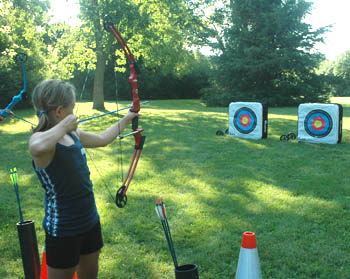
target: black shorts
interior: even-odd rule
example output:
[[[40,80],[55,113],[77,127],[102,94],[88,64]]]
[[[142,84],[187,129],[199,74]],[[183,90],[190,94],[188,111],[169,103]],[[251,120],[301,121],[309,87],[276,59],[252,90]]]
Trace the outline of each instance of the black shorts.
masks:
[[[80,255],[84,255],[93,253],[100,250],[103,246],[103,242],[100,223],[99,221],[94,227],[87,232],[76,236],[70,237],[53,237],[46,233],[45,245],[46,253],[47,265],[53,268],[71,268],[79,264]]]

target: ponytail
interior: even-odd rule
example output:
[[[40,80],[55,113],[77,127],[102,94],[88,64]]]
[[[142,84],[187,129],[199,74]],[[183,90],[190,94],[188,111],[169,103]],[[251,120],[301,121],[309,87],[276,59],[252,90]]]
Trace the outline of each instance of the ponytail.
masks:
[[[51,128],[56,124],[52,118],[51,119],[49,113],[54,110],[59,106],[67,107],[72,104],[75,100],[75,91],[74,86],[67,82],[50,79],[51,80],[46,80],[37,85],[34,89],[32,97],[32,102],[37,115],[39,119],[39,123],[32,131],[33,133],[41,131],[45,131]]]

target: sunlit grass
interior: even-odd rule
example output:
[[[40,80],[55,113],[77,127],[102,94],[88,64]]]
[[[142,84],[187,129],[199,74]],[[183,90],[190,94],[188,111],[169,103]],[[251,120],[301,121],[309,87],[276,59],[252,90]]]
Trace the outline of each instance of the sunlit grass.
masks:
[[[128,205],[123,209],[118,209],[113,202],[113,196],[121,184],[121,171],[119,165],[120,146],[117,142],[107,147],[88,151],[90,168],[103,230],[105,246],[101,255],[100,278],[174,278],[174,271],[164,234],[154,210],[154,200],[162,197],[165,201],[179,264],[194,263],[199,265],[200,278],[234,278],[243,231],[256,232],[263,278],[347,278],[350,273],[350,193],[350,178],[348,169],[350,161],[350,102],[348,98],[335,100],[344,104],[343,143],[338,145],[322,145],[279,141],[280,134],[297,131],[297,107],[269,108],[269,136],[266,140],[253,141],[224,136],[215,136],[216,130],[227,128],[228,108],[208,108],[196,100],[181,100],[153,101],[142,107],[140,125],[145,129],[146,143],[136,173],[128,191]],[[43,250],[44,234],[41,224],[43,216],[43,192],[32,170],[28,147],[30,125],[16,120],[10,120],[0,125],[1,146],[0,189],[0,255],[3,263],[0,267],[0,278],[24,278],[15,223],[19,220],[15,195],[9,179],[9,167],[18,167],[20,188],[25,219],[35,219],[39,250]],[[84,123],[80,128],[92,132],[100,132],[117,121],[118,117],[109,116]],[[126,173],[133,151],[133,137],[122,140],[123,169]],[[81,118],[103,112],[91,109],[92,103],[78,103],[77,113]],[[17,113],[35,123],[36,119],[31,109]],[[106,111],[116,110],[116,103],[106,103]],[[119,107],[129,105],[124,101]]]
[[[336,103],[344,105],[350,105],[350,97],[332,97],[331,100],[332,103]]]

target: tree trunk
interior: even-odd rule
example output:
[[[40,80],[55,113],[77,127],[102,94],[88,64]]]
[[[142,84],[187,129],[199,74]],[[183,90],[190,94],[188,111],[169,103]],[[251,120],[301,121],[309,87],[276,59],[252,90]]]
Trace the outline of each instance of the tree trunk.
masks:
[[[106,52],[105,54],[102,41],[103,33],[103,29],[101,23],[101,12],[98,0],[92,0],[88,2],[91,5],[90,10],[94,12],[92,12],[91,17],[93,24],[95,32],[96,51],[96,58],[97,60],[96,65],[96,69],[94,78],[93,93],[93,109],[104,110],[104,79],[105,65],[107,57]]]
[[[95,73],[93,91],[93,109],[104,110],[104,77],[106,58],[106,54],[104,54],[103,50],[99,49],[98,48],[96,52],[97,58],[96,71]]]
[[[231,16],[231,21],[233,24],[234,20],[234,1],[232,0],[230,0],[230,4]]]

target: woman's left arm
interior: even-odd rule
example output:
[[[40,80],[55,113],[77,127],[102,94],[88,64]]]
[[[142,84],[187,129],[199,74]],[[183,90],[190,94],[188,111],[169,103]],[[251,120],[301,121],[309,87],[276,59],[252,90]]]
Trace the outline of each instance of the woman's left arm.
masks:
[[[128,114],[123,117],[120,121],[101,133],[99,134],[90,133],[79,129],[77,129],[77,133],[83,146],[87,148],[102,147],[107,145],[113,142],[118,135],[129,125],[134,117],[140,117],[140,115],[138,114],[133,112],[129,112]]]

